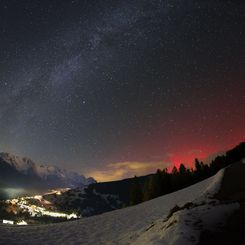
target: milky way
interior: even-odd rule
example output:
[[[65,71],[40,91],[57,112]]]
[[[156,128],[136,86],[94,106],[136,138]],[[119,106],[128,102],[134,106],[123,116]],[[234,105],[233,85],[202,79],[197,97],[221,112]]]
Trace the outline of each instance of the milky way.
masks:
[[[32,157],[36,161],[53,164],[97,176],[102,179],[116,171],[115,179],[135,174],[152,171],[158,166],[168,166],[182,161],[190,164],[194,157],[204,158],[235,145],[244,139],[245,108],[245,3],[238,1],[153,0],[117,1],[55,1],[1,0],[0,8],[0,150]]]

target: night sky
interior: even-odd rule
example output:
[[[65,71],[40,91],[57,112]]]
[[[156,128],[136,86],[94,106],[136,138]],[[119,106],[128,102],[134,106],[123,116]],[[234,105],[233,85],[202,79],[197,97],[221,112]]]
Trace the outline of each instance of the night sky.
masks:
[[[24,156],[28,156],[38,162],[52,164],[93,176],[99,180],[118,179],[153,172],[158,168],[166,167],[183,162],[190,166],[195,156],[203,159],[228,149],[245,140],[245,1],[207,0],[125,0],[121,1],[107,0],[72,0],[68,1],[44,0],[0,0],[0,150]]]

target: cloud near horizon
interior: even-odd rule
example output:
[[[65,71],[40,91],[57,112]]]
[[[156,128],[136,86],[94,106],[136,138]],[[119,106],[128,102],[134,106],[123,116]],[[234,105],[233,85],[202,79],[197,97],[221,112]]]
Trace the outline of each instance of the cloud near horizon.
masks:
[[[171,166],[171,162],[146,162],[130,161],[126,161],[128,162],[123,162],[113,163],[107,164],[103,170],[97,170],[91,171],[87,173],[88,176],[92,176],[94,178],[99,182],[113,181],[132,177],[136,175],[137,176],[145,175],[148,174],[156,172],[157,169],[162,169],[167,168]]]
[[[110,163],[106,165],[103,169],[94,169],[87,171],[85,175],[93,177],[96,181],[100,182],[104,182],[118,180],[132,177],[137,176],[141,176],[153,173],[155,173],[157,169],[162,169],[167,168],[171,171],[174,165],[178,168],[182,162],[188,168],[194,168],[194,159],[197,158],[207,164],[209,164],[216,156],[224,154],[224,151],[209,151],[204,149],[194,148],[189,150],[185,149],[176,153],[169,152],[163,156],[159,156],[164,160],[134,161],[129,161]]]

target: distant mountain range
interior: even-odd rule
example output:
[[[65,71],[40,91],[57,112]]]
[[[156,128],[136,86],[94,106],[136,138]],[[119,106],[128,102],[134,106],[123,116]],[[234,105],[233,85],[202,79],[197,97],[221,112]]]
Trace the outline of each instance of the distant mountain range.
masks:
[[[90,177],[88,178],[75,172],[59,168],[55,166],[51,166],[38,164],[33,161],[29,158],[16,156],[8,153],[0,153],[0,187],[5,188],[13,187],[24,188],[33,188],[70,188],[83,187],[96,182],[93,178]]]
[[[151,183],[154,188],[161,186],[157,183],[154,187],[153,179],[159,178],[159,171],[154,174],[109,182],[95,183],[94,179],[87,179],[81,183],[78,180],[84,179],[68,172],[54,167],[43,166],[35,164],[29,159],[23,158],[19,158],[5,153],[0,155],[0,183],[5,177],[5,180],[11,178],[12,183],[17,183],[17,179],[21,184],[26,183],[38,184],[34,181],[40,180],[42,184],[47,179],[49,184],[57,187],[65,187],[72,186],[71,189],[55,190],[51,192],[45,192],[37,194],[40,198],[35,197],[36,193],[32,194],[32,199],[28,199],[29,203],[35,202],[37,206],[43,207],[43,203],[48,203],[48,207],[63,213],[70,213],[74,212],[82,217],[86,217],[100,214],[132,205],[132,197],[139,194],[138,187],[140,187],[142,193],[146,194],[148,189],[145,188],[146,184]],[[212,170],[206,178],[216,173],[221,169],[240,162],[240,165],[245,163],[245,142],[242,143],[224,154],[226,155],[218,156],[211,162]],[[188,186],[186,185],[174,185],[175,183],[179,184],[176,176],[183,177],[180,173],[165,176],[170,184],[167,194]],[[198,182],[197,175],[205,178],[201,174],[208,169],[203,167],[203,172],[192,172],[191,179],[192,180],[189,184]],[[19,213],[12,215],[10,219],[20,219],[22,214],[19,208]],[[9,206],[7,210],[12,210]],[[9,216],[8,212],[5,218]],[[33,218],[29,217],[29,221]],[[35,222],[38,220],[35,217]],[[9,169],[11,170],[9,175]]]

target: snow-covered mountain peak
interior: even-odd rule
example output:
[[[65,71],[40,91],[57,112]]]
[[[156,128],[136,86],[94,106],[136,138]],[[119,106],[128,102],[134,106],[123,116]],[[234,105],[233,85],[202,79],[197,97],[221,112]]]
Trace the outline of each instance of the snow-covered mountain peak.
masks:
[[[5,153],[4,152],[0,153],[0,158],[9,164],[17,170],[20,171],[25,171],[35,166],[35,164],[30,158],[24,157],[23,158],[9,153]]]
[[[84,185],[88,185],[97,182],[92,178],[85,178],[84,176],[72,171],[69,171],[65,169],[62,169],[56,166],[40,164],[35,163],[34,161],[29,158],[25,157],[21,157],[8,153],[0,153],[0,159],[11,166],[12,167],[19,172],[24,174],[27,175],[35,176],[43,180],[48,181],[56,182],[57,183],[62,182],[65,188],[66,187],[74,187]]]

